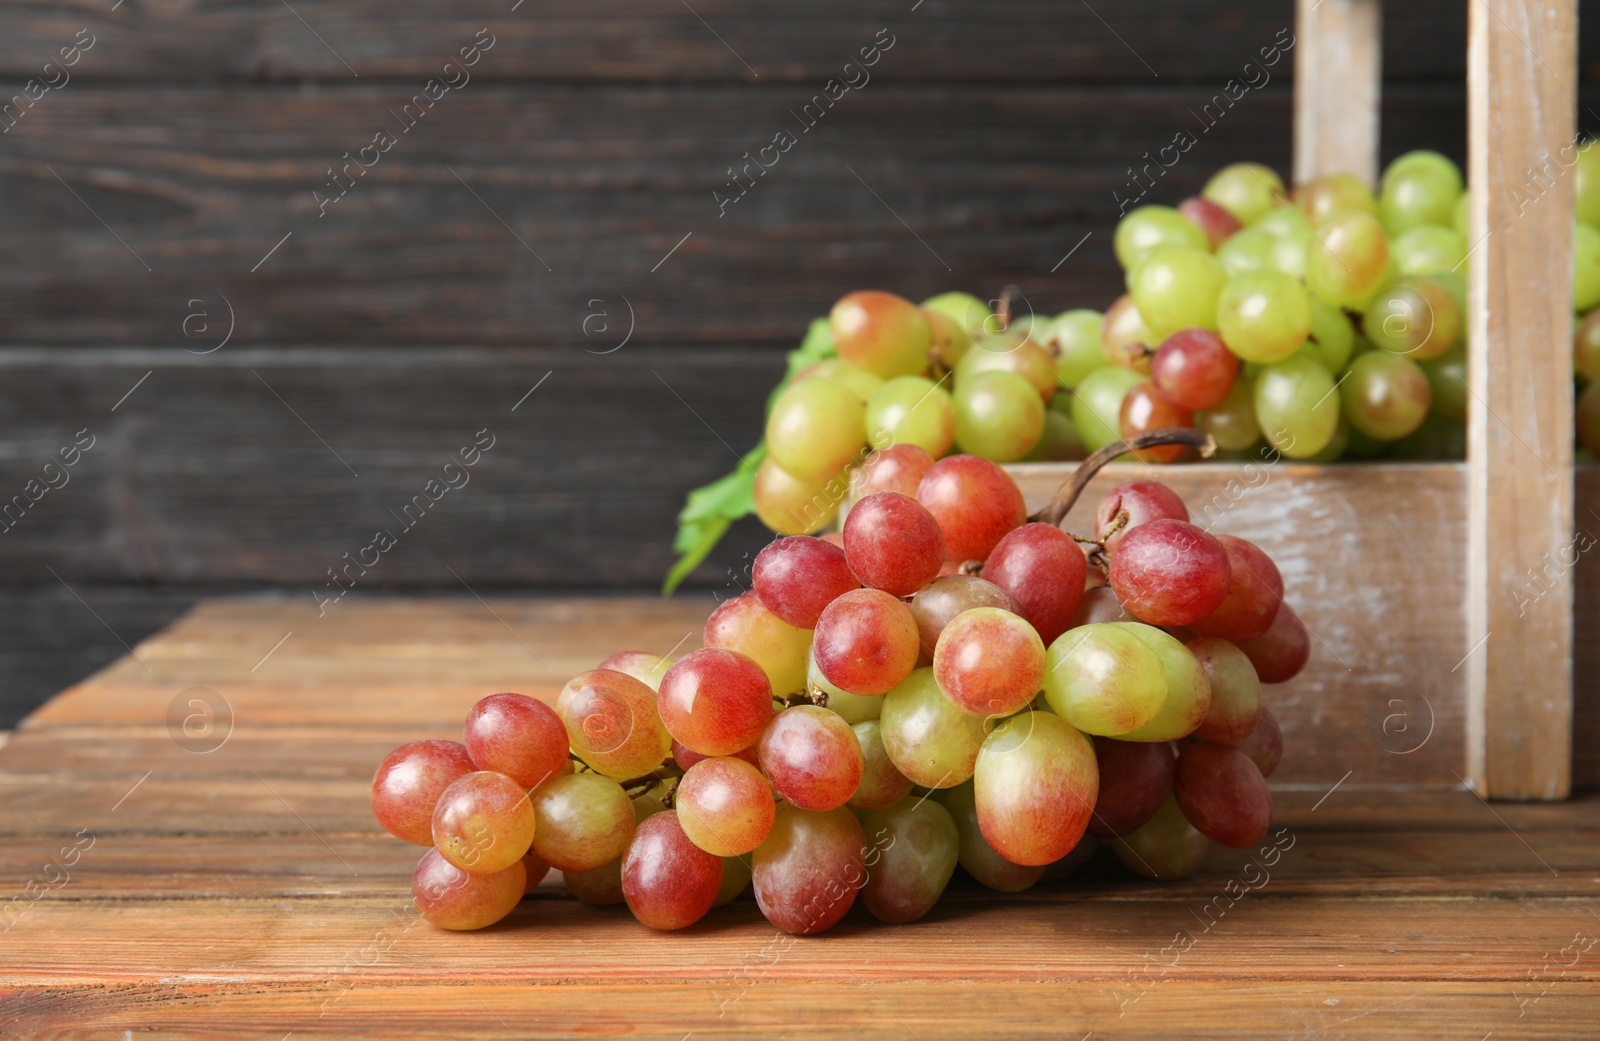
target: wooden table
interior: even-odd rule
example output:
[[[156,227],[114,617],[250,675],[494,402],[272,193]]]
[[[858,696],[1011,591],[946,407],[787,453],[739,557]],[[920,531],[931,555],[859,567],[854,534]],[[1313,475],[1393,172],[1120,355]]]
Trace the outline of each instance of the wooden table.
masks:
[[[617,648],[664,650],[697,644],[705,600],[343,601],[319,617],[309,600],[209,600],[122,660],[42,707],[0,749],[0,967],[0,1033],[8,1036],[286,1038],[290,1036],[536,1038],[622,1034],[650,1038],[877,1036],[913,1039],[999,1037],[1522,1038],[1600,1035],[1600,799],[1557,805],[1486,804],[1466,792],[1279,791],[1276,802],[1289,849],[1265,872],[1238,852],[1217,849],[1193,879],[1154,884],[1099,866],[1056,886],[1006,898],[958,880],[933,914],[912,926],[882,927],[859,910],[824,937],[794,940],[766,925],[752,901],[739,901],[675,936],[649,933],[624,910],[582,907],[552,879],[500,926],[477,934],[446,934],[419,921],[409,906],[408,876],[420,851],[382,833],[369,815],[366,786],[381,754],[406,739],[457,735],[464,710],[480,695],[508,688],[551,697],[567,678]]]

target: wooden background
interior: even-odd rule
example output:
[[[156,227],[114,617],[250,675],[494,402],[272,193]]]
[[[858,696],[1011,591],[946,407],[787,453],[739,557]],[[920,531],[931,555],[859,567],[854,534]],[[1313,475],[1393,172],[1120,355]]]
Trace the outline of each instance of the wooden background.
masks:
[[[726,471],[759,434],[760,403],[807,320],[847,290],[873,284],[915,296],[958,287],[988,295],[1009,281],[1043,311],[1106,304],[1119,289],[1109,238],[1130,166],[1186,128],[1199,139],[1148,200],[1175,203],[1222,163],[1249,158],[1289,167],[1292,53],[1206,133],[1194,114],[1293,22],[1290,0],[1125,0],[1121,3],[763,3],[708,0],[464,1],[439,14],[355,1],[101,0],[78,6],[0,0],[0,83],[7,98],[85,28],[95,44],[0,140],[0,500],[18,493],[80,429],[96,438],[66,487],[50,492],[0,538],[0,727],[175,615],[198,595],[246,590],[307,598],[482,428],[497,438],[465,488],[447,495],[358,588],[454,594],[653,587],[669,563],[672,520],[686,489]],[[1385,27],[1384,158],[1417,146],[1464,154],[1465,9],[1453,0],[1391,4]],[[861,89],[850,92],[722,217],[713,198],[742,154],[764,144],[883,27],[895,38]],[[366,144],[484,27],[494,47],[322,217],[313,196],[342,155]],[[693,578],[700,587],[724,588],[763,534],[750,522]],[[1600,70],[1585,65],[1579,124],[1600,127]],[[1600,19],[1584,19],[1584,58],[1600,57]]]

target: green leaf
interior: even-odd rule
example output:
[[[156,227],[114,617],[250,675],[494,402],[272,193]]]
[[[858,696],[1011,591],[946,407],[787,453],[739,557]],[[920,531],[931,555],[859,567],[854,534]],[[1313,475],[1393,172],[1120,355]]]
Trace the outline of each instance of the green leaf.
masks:
[[[770,412],[773,403],[781,390],[789,384],[798,373],[818,362],[838,356],[831,332],[829,320],[825,317],[813,319],[799,348],[786,354],[786,369],[784,377],[769,395],[765,411]]]
[[[718,543],[732,522],[730,518],[721,517],[680,526],[675,547],[683,554],[668,573],[663,584],[663,596],[670,596],[687,576],[700,565]]]

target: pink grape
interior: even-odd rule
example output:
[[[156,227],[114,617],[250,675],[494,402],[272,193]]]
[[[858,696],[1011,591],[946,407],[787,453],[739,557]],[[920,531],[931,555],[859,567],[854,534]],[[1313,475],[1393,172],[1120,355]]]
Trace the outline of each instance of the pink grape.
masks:
[[[866,587],[883,590],[895,596],[909,596],[936,577],[945,556],[945,544],[939,525],[929,511],[913,498],[892,491],[869,496],[853,505],[844,526],[845,551],[850,569]]]
[[[882,729],[880,720],[872,719],[856,723],[851,727],[860,748],[863,763],[861,779],[854,794],[848,802],[851,807],[861,810],[875,810],[894,804],[910,792],[913,783],[895,767],[882,741]]]
[[[1233,644],[1223,639],[1202,637],[1191,641],[1186,645],[1205,671],[1210,683],[1212,696],[1209,708],[1196,733],[1203,739],[1224,744],[1236,744],[1244,740],[1257,728],[1262,712],[1261,685],[1247,656]]]
[[[723,859],[699,848],[689,839],[674,812],[663,812],[652,816],[639,825],[622,861],[621,886],[628,907],[640,922],[650,928],[665,931],[683,928],[699,920],[710,910],[719,893],[723,874]]]
[[[1192,410],[1206,410],[1216,407],[1225,399],[1236,381],[1240,367],[1238,357],[1229,351],[1218,334],[1207,329],[1185,329],[1167,338],[1151,359],[1151,376],[1156,388],[1164,398],[1181,408]]]
[[[432,846],[432,814],[439,797],[452,782],[477,769],[466,747],[454,741],[426,740],[402,745],[387,756],[376,770],[371,787],[371,802],[374,814],[380,825],[397,838],[417,845]]]
[[[567,888],[581,903],[597,907],[612,906],[624,903],[621,875],[622,858],[619,857],[596,869],[584,872],[562,872],[562,879]]]
[[[1045,873],[1045,867],[1013,863],[997,853],[984,837],[979,824],[973,783],[969,781],[938,794],[957,826],[959,838],[958,857],[960,866],[978,882],[990,889],[1006,893],[1020,893],[1038,883]]]
[[[1259,638],[1238,642],[1238,646],[1249,658],[1262,683],[1280,683],[1289,681],[1302,670],[1309,658],[1311,649],[1310,633],[1292,609],[1286,603],[1279,611],[1266,632]]]
[[[1223,534],[1214,537],[1223,547],[1228,558],[1230,581],[1228,592],[1217,608],[1204,618],[1188,624],[1196,635],[1217,637],[1231,641],[1249,640],[1262,636],[1271,625],[1283,601],[1283,583],[1281,575],[1272,558],[1254,544],[1239,538]]]
[[[868,696],[884,694],[898,686],[916,666],[919,645],[918,630],[909,606],[885,591],[861,588],[844,594],[831,603],[819,619],[814,636],[813,651],[819,672],[832,684],[849,693]]]
[[[1158,430],[1194,427],[1194,416],[1190,410],[1179,407],[1163,397],[1151,381],[1146,380],[1134,386],[1124,396],[1120,411],[1120,434],[1125,440]],[[1188,445],[1177,444],[1159,446],[1135,450],[1132,454],[1142,462],[1164,464],[1177,462],[1189,451]]]
[[[569,736],[572,750],[595,771],[616,778],[630,778],[651,771],[663,761],[670,746],[670,738],[656,712],[656,692],[635,677],[609,670],[598,669],[583,673],[568,682],[557,699],[556,710]]]
[[[1085,591],[1079,607],[1068,627],[1068,631],[1083,625],[1132,620],[1132,616],[1128,614],[1114,592],[1108,586],[1102,585]]]
[[[1131,295],[1123,294],[1106,310],[1101,332],[1102,346],[1107,360],[1114,366],[1148,374],[1151,355],[1149,345],[1153,338]]]
[[[858,498],[881,492],[897,492],[915,498],[921,479],[934,464],[934,458],[923,448],[917,445],[902,443],[880,449],[869,455],[852,478],[852,489]]]
[[[823,609],[840,595],[860,586],[860,582],[851,571],[844,550],[821,539],[804,536],[777,538],[757,554],[753,564],[753,585],[755,594],[767,609],[787,624],[802,629],[814,629]]]
[[[1129,869],[1146,878],[1165,880],[1177,880],[1192,874],[1201,866],[1211,843],[1187,821],[1173,796],[1169,796],[1154,816],[1140,828],[1126,836],[1111,840],[1112,849]]]
[[[692,750],[675,739],[672,744],[672,758],[679,770],[686,771],[698,763],[709,758],[716,758]],[[732,754],[734,758],[738,758],[759,768],[758,742]]]
[[[932,514],[943,534],[947,559],[959,561],[985,559],[1006,533],[1026,522],[1026,509],[1022,495],[1014,480],[995,463],[970,455],[949,456],[934,464],[919,484],[917,499]]]
[[[1234,747],[1201,741],[1184,749],[1178,758],[1173,792],[1184,815],[1198,831],[1212,841],[1230,848],[1245,848],[1256,843],[1266,834],[1272,819],[1271,797],[1262,774],[1248,755]]]
[[[859,889],[866,881],[867,840],[855,815],[844,806],[820,813],[787,805],[781,808],[770,835],[753,853],[753,887],[759,908],[771,924],[791,934],[810,935],[824,931],[838,922],[854,903]]]
[[[737,652],[719,648],[703,648],[684,656],[665,674],[658,697],[659,716],[672,738],[700,754],[714,756],[731,755],[754,744],[773,715],[772,690],[766,673],[756,661]]]
[[[839,357],[851,365],[885,379],[908,375],[918,375],[928,367],[928,353],[932,346],[932,332],[926,317],[920,308],[895,294],[872,290],[851,292],[836,303],[830,312],[830,328]]]
[[[983,573],[985,579],[1002,589],[1018,606],[1013,610],[1031,624],[1045,644],[1051,643],[1070,626],[1083,596],[1087,567],[1083,551],[1072,537],[1053,525],[1030,522],[1011,531],[998,543],[985,562]]]
[[[870,864],[871,869],[861,892],[861,900],[871,914],[880,921],[894,924],[912,922],[924,916],[938,902],[958,862],[959,831],[949,812],[940,804],[929,799],[906,797],[889,806],[869,812],[863,822],[864,831],[872,839],[879,857]]]
[[[1166,742],[1132,742],[1097,736],[1093,740],[1099,772],[1099,790],[1093,814],[1087,826],[1088,834],[1103,838],[1124,836],[1136,831],[1152,818],[1171,794],[1175,775],[1176,759]]]
[[[1095,537],[1104,544],[1107,552],[1114,553],[1125,535],[1131,530],[1148,521],[1160,519],[1189,521],[1189,513],[1181,498],[1167,486],[1153,481],[1133,481],[1120,485],[1105,496],[1097,509]],[[1117,527],[1119,515],[1127,512],[1127,520]]]
[[[673,663],[672,659],[642,651],[628,651],[615,653],[603,660],[596,668],[619,672],[632,677],[647,685],[653,691],[659,688],[660,682],[666,671]]]
[[[550,865],[539,858],[537,854],[530,850],[523,858],[521,862],[525,871],[524,895],[532,893],[546,876],[550,870]]]
[[[721,603],[708,619],[703,634],[703,645],[708,648],[719,648],[739,653],[753,660],[763,669],[773,693],[786,694],[803,689],[811,635],[808,630],[791,625],[767,609],[756,594],[746,593]]]
[[[518,863],[532,844],[536,818],[525,788],[505,775],[489,771],[477,771],[464,775],[445,789],[433,811],[432,824],[433,844],[450,863],[465,871],[480,874],[493,874]]]
[[[1283,741],[1281,729],[1271,711],[1263,706],[1256,728],[1249,735],[1235,746],[1250,757],[1265,778],[1271,776],[1281,761],[1283,753]]]
[[[1213,252],[1242,227],[1240,220],[1226,209],[1211,200],[1196,196],[1183,200],[1176,209],[1205,233]]]
[[[1027,705],[1040,690],[1045,668],[1045,647],[1039,635],[1027,621],[1014,614],[995,608],[977,608],[961,613],[946,626],[939,638],[934,657],[935,678],[942,693],[963,710],[978,716],[1007,716]]]
[[[636,820],[633,804],[617,781],[592,772],[559,777],[533,792],[530,797],[536,821],[533,837],[533,851],[544,861],[563,872],[593,870],[622,855],[635,830]]]
[[[736,857],[753,851],[770,832],[776,812],[772,791],[759,769],[740,759],[731,757],[713,757],[697,763],[685,773],[676,790],[675,803],[680,825],[689,839],[702,849],[721,857]]]
[[[524,895],[527,873],[520,859],[495,872],[480,874],[468,873],[450,863],[435,849],[429,849],[420,860],[413,874],[412,885],[413,899],[424,920],[437,927],[457,931],[481,929],[500,921],[513,910]]]
[[[974,788],[979,824],[985,839],[1005,858],[1019,864],[1043,866],[1065,857],[1082,838],[1098,796],[1098,773],[1093,748],[1086,736],[1051,712],[1029,711],[1000,724],[985,741],[977,759]]]
[[[759,743],[761,768],[776,795],[804,810],[827,811],[843,805],[855,794],[861,779],[864,764],[859,744],[850,726],[837,714],[815,705],[802,705],[784,710],[773,717]]]
[[[953,574],[939,577],[917,592],[909,606],[918,630],[921,653],[931,663],[940,633],[951,620],[964,611],[978,607],[994,607],[1020,614],[1020,608],[1008,594],[990,581],[974,576]]]
[[[559,716],[548,706],[522,694],[498,693],[479,700],[467,714],[465,727],[466,747],[478,769],[496,771],[511,777],[525,788],[535,788],[561,773],[569,761],[569,738]]]
[[[1217,609],[1228,593],[1230,577],[1227,551],[1217,540],[1192,524],[1175,520],[1157,518],[1124,532],[1111,561],[1110,585],[1128,611],[1141,620],[1156,626],[1186,626],[1203,619]]]

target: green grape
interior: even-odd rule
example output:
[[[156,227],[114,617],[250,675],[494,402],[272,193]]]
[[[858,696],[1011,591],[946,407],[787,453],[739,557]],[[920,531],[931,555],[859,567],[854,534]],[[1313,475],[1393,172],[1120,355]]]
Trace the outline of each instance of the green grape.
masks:
[[[1354,326],[1344,312],[1311,294],[1312,319],[1308,342],[1299,349],[1310,352],[1330,373],[1341,373],[1347,365],[1354,349],[1355,333]]]
[[[1128,391],[1146,379],[1141,373],[1130,369],[1113,366],[1097,370],[1081,381],[1073,398],[1071,416],[1074,425],[1090,451],[1095,451],[1121,438],[1121,404]]]
[[[817,363],[804,370],[795,377],[795,382],[811,378],[826,378],[842,384],[852,391],[864,405],[885,383],[882,378],[858,368],[838,358],[830,358]]]
[[[1046,409],[1044,432],[1035,447],[1024,457],[1024,461],[1075,461],[1084,459],[1089,453],[1083,439],[1072,422],[1070,414],[1072,400],[1070,395],[1060,394],[1055,397]]]
[[[1115,301],[1105,313],[1101,331],[1101,341],[1104,356],[1109,364],[1148,373],[1150,360],[1153,349],[1150,344],[1159,344],[1148,328],[1131,295],[1125,294]]]
[[[1007,372],[984,372],[958,384],[954,396],[955,442],[962,452],[1002,463],[1020,459],[1031,450],[1043,434],[1045,421],[1045,406],[1033,385],[1020,376]]]
[[[828,699],[826,707],[842,717],[846,723],[853,724],[877,719],[884,701],[883,697],[858,695],[847,692],[828,682],[815,664],[814,648],[808,650],[807,679],[807,688],[815,688],[825,693]]]
[[[1363,355],[1352,363],[1347,377],[1340,386],[1343,418],[1354,428],[1375,439],[1391,441],[1404,437],[1416,430],[1427,415],[1432,399],[1430,384],[1422,369],[1411,359],[1376,350]]]
[[[532,792],[530,798],[536,819],[532,847],[541,860],[561,871],[591,871],[623,855],[634,833],[637,821],[633,805],[618,781],[592,772],[558,776]]]
[[[834,518],[849,490],[849,475],[843,472],[818,479],[803,480],[785,471],[770,455],[760,463],[755,476],[752,497],[758,518],[768,528],[780,535],[810,534],[825,528]]]
[[[993,316],[992,309],[988,304],[969,293],[953,291],[936,295],[923,301],[920,306],[924,309],[934,311],[948,318],[974,339],[987,334],[987,326]]]
[[[1101,312],[1085,309],[1079,309],[1066,312],[1056,317],[1052,329],[1052,344],[1056,353],[1055,367],[1058,383],[1073,390],[1091,373],[1108,365],[1101,343],[1101,331],[1105,317]]]
[[[1344,451],[1344,457],[1359,459],[1373,459],[1385,454],[1390,449],[1390,443],[1372,438],[1358,430],[1352,428],[1341,420],[1341,427],[1346,430],[1348,439]]]
[[[1578,223],[1575,227],[1574,305],[1576,311],[1584,312],[1600,304],[1600,231],[1584,223]]]
[[[1079,626],[1060,635],[1048,649],[1043,686],[1045,698],[1053,712],[1084,733],[1115,737],[1133,732],[1156,717],[1168,690],[1160,657],[1134,633],[1115,628],[1110,622]]]
[[[1165,206],[1147,205],[1132,210],[1119,221],[1114,236],[1114,252],[1124,270],[1132,270],[1153,254],[1167,247],[1180,246],[1209,251],[1209,240],[1204,232],[1175,209]]]
[[[714,908],[723,906],[737,898],[751,883],[753,871],[750,856],[740,857],[722,857],[723,869],[722,882],[712,906]]]
[[[1277,240],[1270,257],[1270,268],[1298,280],[1304,280],[1308,249],[1312,236],[1308,233],[1305,237],[1281,238]]]
[[[853,391],[842,384],[828,379],[813,378],[792,384],[781,392],[774,403],[765,428],[766,443],[771,458],[789,474],[802,480],[816,480],[835,474],[852,460],[865,442],[864,407]]]
[[[937,460],[949,451],[955,432],[955,413],[950,394],[931,380],[916,375],[890,379],[866,404],[865,422],[869,445],[878,450],[897,444],[911,444],[922,448]]]
[[[1134,301],[1152,336],[1158,342],[1175,332],[1188,328],[1216,329],[1217,325],[1217,302],[1227,278],[1221,264],[1206,249],[1191,247],[1170,247],[1147,257],[1140,265],[1131,291]]]
[[[1129,835],[1109,840],[1119,859],[1131,870],[1144,877],[1166,881],[1187,877],[1200,868],[1211,843],[1193,827],[1184,816],[1174,797],[1170,795],[1151,820]]]
[[[1252,382],[1241,374],[1221,404],[1197,416],[1198,427],[1213,437],[1219,448],[1225,451],[1243,451],[1256,444],[1261,436],[1255,415],[1253,402],[1254,390]]]
[[[1574,371],[1585,380],[1592,382],[1600,379],[1600,309],[1589,313],[1578,322],[1574,335]]]
[[[907,679],[884,696],[880,717],[880,739],[896,769],[914,784],[929,788],[949,788],[972,778],[980,748],[989,731],[985,718],[964,712],[939,689],[931,667],[915,669]]]
[[[1453,216],[1452,226],[1464,240],[1470,240],[1470,193],[1463,193],[1458,200]]]
[[[1404,232],[1392,244],[1392,253],[1397,270],[1403,275],[1427,275],[1454,270],[1466,259],[1467,247],[1466,239],[1452,228],[1433,225],[1423,225]]]
[[[1289,276],[1272,270],[1239,275],[1228,281],[1217,303],[1216,314],[1224,343],[1235,354],[1247,361],[1270,363],[1289,356],[1303,343],[1311,331],[1313,314],[1311,300],[1304,286]]]
[[[1367,301],[1383,283],[1389,268],[1389,252],[1387,236],[1378,220],[1367,212],[1350,211],[1334,216],[1317,226],[1315,238],[1308,248],[1306,260],[1306,284],[1309,289],[1332,304],[1353,309],[1364,309]]]
[[[1277,270],[1273,261],[1274,253],[1282,241],[1261,228],[1245,228],[1231,236],[1219,247],[1216,256],[1229,278],[1245,273],[1266,270]]]
[[[938,794],[957,826],[959,837],[958,859],[962,868],[983,886],[1000,892],[1013,893],[1024,891],[1038,882],[1045,872],[1045,867],[1016,864],[1000,855],[985,839],[980,828],[976,803],[975,784],[969,781]]]
[[[1248,225],[1279,205],[1286,193],[1284,183],[1275,171],[1264,165],[1253,163],[1235,163],[1224,167],[1211,177],[1202,190],[1201,196],[1229,211],[1243,224]]]
[[[1437,358],[1424,361],[1420,364],[1432,391],[1433,412],[1450,419],[1463,422],[1467,419],[1468,398],[1467,381],[1468,376],[1466,349],[1464,341]]]
[[[1123,735],[1121,740],[1140,741],[1156,741],[1177,740],[1194,732],[1205,718],[1211,704],[1211,687],[1206,672],[1194,655],[1181,641],[1161,629],[1139,622],[1106,623],[1130,633],[1145,644],[1159,660],[1163,676],[1164,696],[1156,715],[1142,726]]]
[[[1300,206],[1286,204],[1275,208],[1266,213],[1250,226],[1265,232],[1276,238],[1309,241],[1312,237],[1311,225]]]
[[[1365,312],[1363,327],[1375,347],[1392,354],[1414,355],[1419,361],[1440,356],[1462,338],[1465,316],[1457,298],[1442,282],[1420,277],[1403,280],[1379,292]]]
[[[1464,422],[1448,418],[1432,412],[1413,433],[1387,445],[1387,454],[1390,458],[1406,460],[1419,460],[1464,459],[1466,454],[1466,426]]]
[[[1378,216],[1391,235],[1399,235],[1414,228],[1432,225],[1449,228],[1452,223],[1455,205],[1463,190],[1461,173],[1454,163],[1438,153],[1413,152],[1394,161],[1383,174]]]
[[[942,366],[952,369],[972,346],[973,338],[970,333],[944,314],[924,307],[923,313],[927,320],[932,338],[932,348]]]
[[[1345,420],[1341,418],[1332,438],[1320,451],[1305,461],[1312,463],[1330,463],[1342,458],[1349,445],[1352,432],[1351,428]]]
[[[1295,354],[1285,360],[1263,367],[1256,379],[1254,405],[1258,423],[1263,434],[1283,455],[1296,459],[1309,458],[1321,450],[1334,436],[1339,420],[1339,396],[1334,393],[1335,379],[1320,362],[1303,354]]]
[[[1578,145],[1575,166],[1575,207],[1577,220],[1600,230],[1600,150],[1594,149],[1594,139],[1588,139]]]
[[[1436,151],[1420,149],[1400,155],[1388,164],[1380,179],[1380,190],[1386,190],[1392,179],[1402,174],[1423,170],[1448,180],[1455,192],[1460,193],[1464,188],[1464,179],[1460,168],[1451,159]]]
[[[867,838],[880,852],[880,858],[872,865],[861,891],[861,900],[871,914],[880,921],[895,924],[916,921],[933,908],[944,891],[957,865],[960,841],[958,826],[947,809],[936,801],[908,796],[886,807],[868,812],[862,823]]]
[[[1022,377],[1030,383],[1044,402],[1049,403],[1058,387],[1054,361],[1047,348],[1027,337],[1027,331],[1014,326],[1000,337],[986,337],[975,342],[953,372],[957,387],[984,372],[1008,372]]]
[[[1358,212],[1376,216],[1379,204],[1370,187],[1362,180],[1352,175],[1343,173],[1328,175],[1297,187],[1293,197],[1303,210],[1310,224],[1314,227],[1339,214]]]

